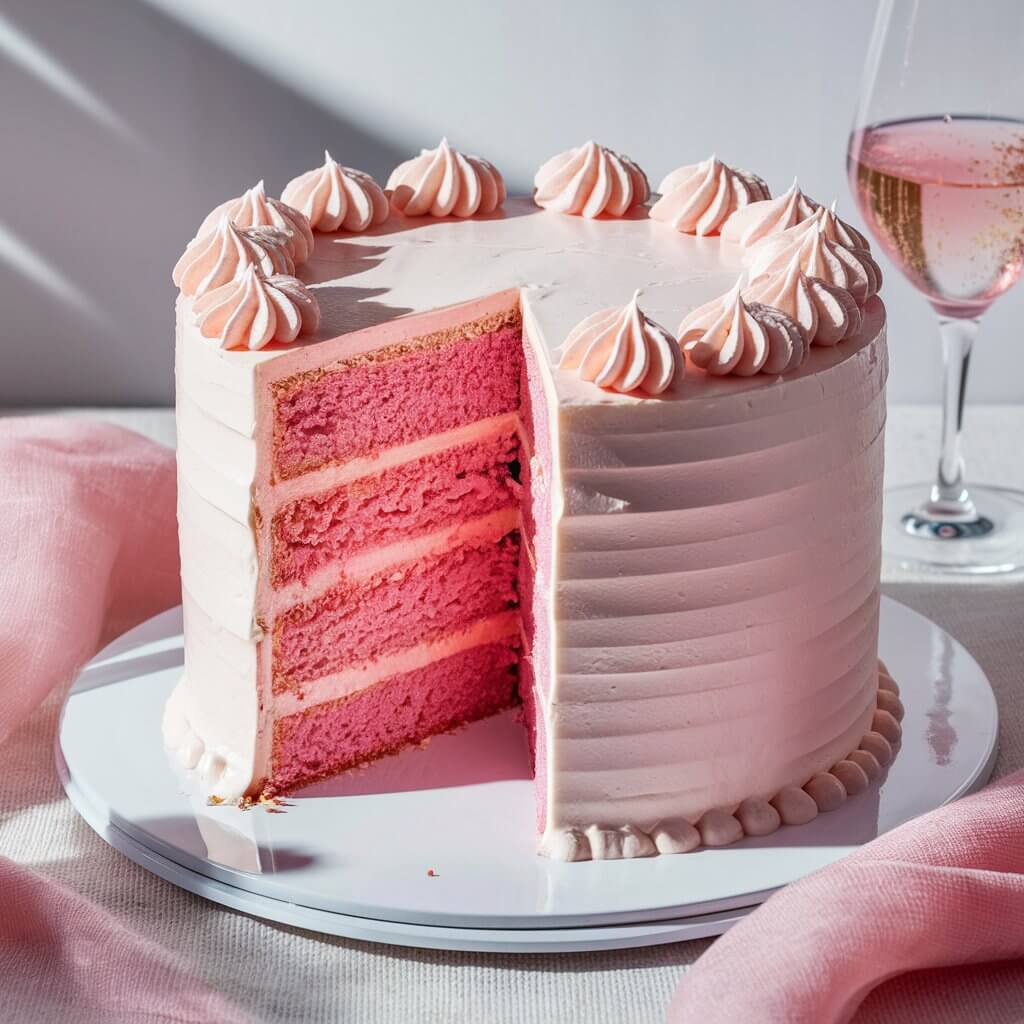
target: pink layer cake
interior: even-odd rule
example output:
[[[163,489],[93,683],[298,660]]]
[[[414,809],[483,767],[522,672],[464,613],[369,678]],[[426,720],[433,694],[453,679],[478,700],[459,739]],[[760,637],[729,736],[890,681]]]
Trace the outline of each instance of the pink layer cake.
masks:
[[[179,265],[177,364],[180,520],[186,639],[186,670],[165,714],[165,739],[205,793],[224,801],[286,792],[517,704],[531,743],[541,852],[567,860],[676,852],[806,820],[867,786],[892,755],[900,713],[893,682],[877,666],[880,500],[886,359],[876,268],[853,229],[794,191],[776,199],[715,160],[674,173],[654,203],[635,164],[603,148],[573,150],[541,168],[535,199],[507,199],[494,166],[441,146],[397,170],[387,196],[368,177],[330,162],[289,184],[282,204],[256,189],[214,211]]]

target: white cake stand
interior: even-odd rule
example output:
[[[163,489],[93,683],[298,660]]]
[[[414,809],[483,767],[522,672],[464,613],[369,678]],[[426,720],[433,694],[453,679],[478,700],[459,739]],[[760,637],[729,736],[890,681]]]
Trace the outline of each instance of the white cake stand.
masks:
[[[992,772],[999,720],[994,695],[982,671],[965,649],[936,625],[893,600],[883,599],[880,651],[900,685],[906,711],[902,749],[882,782],[811,824],[719,849],[639,860],[564,864],[535,855],[533,795],[524,735],[512,711],[434,740],[424,749],[415,749],[302,791],[279,812],[205,806],[173,768],[160,740],[162,705],[181,672],[182,650],[180,609],[156,617],[112,643],[81,673],[65,708],[57,741],[57,768],[73,806],[100,836],[140,865],[183,888],[252,915],[330,934],[407,946],[497,952],[577,951],[649,945],[720,934],[780,887],[835,860],[886,830],[981,786]]]

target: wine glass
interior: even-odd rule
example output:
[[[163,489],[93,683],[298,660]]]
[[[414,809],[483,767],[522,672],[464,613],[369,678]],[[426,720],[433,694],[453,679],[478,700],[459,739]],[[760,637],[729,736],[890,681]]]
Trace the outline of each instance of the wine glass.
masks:
[[[913,0],[881,0],[866,61],[860,100],[848,146],[848,171],[852,192],[870,231],[882,249],[936,311],[943,348],[945,376],[941,453],[935,483],[887,490],[883,545],[886,555],[908,568],[975,573],[1005,572],[1024,567],[1024,493],[1000,487],[965,486],[962,447],[962,424],[969,357],[983,312],[1018,280],[1024,268],[1024,1],[988,0],[982,4]]]

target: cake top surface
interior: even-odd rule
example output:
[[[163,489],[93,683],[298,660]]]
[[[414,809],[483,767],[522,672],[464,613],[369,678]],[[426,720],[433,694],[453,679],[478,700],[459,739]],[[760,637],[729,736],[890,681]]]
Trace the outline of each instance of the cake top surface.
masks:
[[[687,313],[727,292],[745,272],[742,246],[716,237],[698,237],[673,231],[649,216],[648,207],[638,207],[623,217],[594,219],[557,215],[539,208],[530,197],[512,197],[492,214],[467,218],[410,217],[392,210],[384,221],[360,233],[316,234],[312,255],[297,272],[319,302],[321,317],[317,331],[288,345],[272,344],[255,351],[223,351],[219,355],[238,364],[259,364],[345,334],[389,323],[399,318],[520,288],[525,325],[540,349],[547,354],[560,403],[575,405],[634,403],[646,398],[602,389],[558,366],[566,339],[576,325],[601,309],[627,306],[636,293],[645,315],[673,334]],[[777,377],[770,375],[713,377],[693,369],[656,400],[707,397],[769,386]],[[884,316],[880,302],[869,302],[861,335],[835,347],[815,347],[803,366],[786,377],[805,376],[840,362],[878,335]]]

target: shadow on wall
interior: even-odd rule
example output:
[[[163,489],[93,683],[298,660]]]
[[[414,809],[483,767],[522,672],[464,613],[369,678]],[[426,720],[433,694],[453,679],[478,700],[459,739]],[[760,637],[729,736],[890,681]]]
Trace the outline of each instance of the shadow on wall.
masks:
[[[173,400],[173,289],[170,270],[208,210],[262,178],[275,196],[291,177],[319,163],[326,146],[336,158],[383,178],[406,153],[353,127],[342,118],[144,4],[104,0],[54,7],[29,0],[7,0],[0,15],[0,135],[7,140],[0,175],[0,307],[5,312],[0,341],[5,370],[0,376],[0,405],[79,404],[167,404]]]

